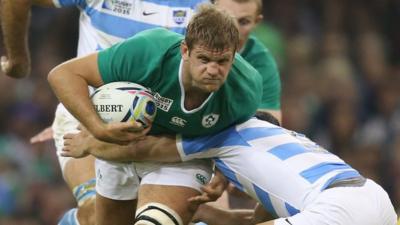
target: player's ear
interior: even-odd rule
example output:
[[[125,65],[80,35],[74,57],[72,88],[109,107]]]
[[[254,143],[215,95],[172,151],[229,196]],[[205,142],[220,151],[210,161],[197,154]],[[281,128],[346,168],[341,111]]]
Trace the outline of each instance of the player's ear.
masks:
[[[260,14],[257,16],[256,17],[255,23],[257,24],[263,20],[263,16],[264,15]]]
[[[182,59],[185,61],[187,61],[189,58],[189,50],[187,45],[184,40],[183,42],[182,40],[180,48],[181,50]]]

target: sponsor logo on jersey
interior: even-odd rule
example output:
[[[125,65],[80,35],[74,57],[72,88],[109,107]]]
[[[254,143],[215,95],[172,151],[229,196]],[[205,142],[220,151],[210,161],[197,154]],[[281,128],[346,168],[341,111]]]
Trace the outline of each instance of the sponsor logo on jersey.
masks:
[[[175,116],[171,118],[170,123],[171,124],[178,126],[183,127],[186,125],[187,121],[181,118]]]
[[[196,175],[196,179],[200,184],[204,185],[208,183],[208,179],[203,175],[198,173]]]
[[[144,11],[142,12],[143,16],[148,16],[152,15],[157,14],[157,12],[149,11]]]
[[[180,24],[184,23],[187,16],[187,11],[185,10],[173,10],[173,19],[176,24]]]
[[[209,128],[215,125],[217,122],[219,118],[219,115],[217,114],[212,113],[204,116],[203,117],[202,122],[202,126],[206,128]]]
[[[168,112],[173,102],[173,100],[168,98],[163,97],[157,93],[155,93],[154,96],[156,103],[157,108],[163,110],[163,111]]]
[[[102,5],[102,8],[105,9],[113,11],[113,12],[125,15],[130,15],[131,12],[133,7],[133,4],[128,1],[124,0],[105,0]]]

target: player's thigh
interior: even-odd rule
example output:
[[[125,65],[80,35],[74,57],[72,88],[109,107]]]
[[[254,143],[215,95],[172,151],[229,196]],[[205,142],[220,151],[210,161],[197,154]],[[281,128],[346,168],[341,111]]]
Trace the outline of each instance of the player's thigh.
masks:
[[[96,159],[95,163],[96,179],[96,189],[97,193],[96,198],[96,219],[97,225],[106,225],[111,224],[115,225],[124,224],[132,224],[134,220],[136,208],[136,201],[139,184],[139,180],[132,164],[128,163],[122,163],[110,162]]]
[[[192,204],[188,202],[188,198],[198,195],[200,192],[192,188],[180,186],[158,185],[145,184],[140,186],[139,191],[138,201],[137,208],[142,210],[144,206],[150,206],[155,204],[153,203],[159,204],[172,210],[173,211],[167,210],[172,214],[176,213],[180,217],[174,219],[181,220],[183,224],[188,224],[193,216],[198,206],[199,205]],[[139,211],[136,213],[140,213]]]
[[[79,185],[84,183],[90,180],[95,178],[95,171],[94,166],[95,158],[92,156],[86,156],[88,157],[77,159],[70,158],[65,164],[63,174],[66,182],[70,188],[71,190]]]
[[[107,198],[97,194],[96,197],[96,225],[111,225],[109,224],[117,225],[121,225],[132,224],[134,220],[135,212],[136,200],[116,200]]]
[[[133,164],[131,163],[122,163],[107,161],[97,159],[95,160],[96,182],[96,189],[97,193],[104,197],[111,199],[118,200],[132,200],[137,199],[137,195],[139,186],[139,179]]]
[[[200,188],[209,182],[212,175],[212,165],[210,161],[202,160],[195,160],[191,162],[163,164],[140,164],[136,165],[137,170],[142,177],[138,200],[138,208],[152,202],[162,203],[176,212],[182,219],[184,223],[189,222],[198,206],[188,202],[187,199],[200,194],[201,192]]]

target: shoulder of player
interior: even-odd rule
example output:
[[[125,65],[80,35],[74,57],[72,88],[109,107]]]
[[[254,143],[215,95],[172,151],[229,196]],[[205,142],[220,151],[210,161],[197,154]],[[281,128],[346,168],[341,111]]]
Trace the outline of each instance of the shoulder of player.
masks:
[[[232,66],[231,73],[236,75],[228,77],[228,80],[235,79],[242,80],[240,79],[249,80],[253,80],[257,81],[259,79],[261,80],[259,73],[252,65],[239,54],[235,54],[235,57],[234,62]]]
[[[272,54],[268,48],[260,41],[254,36],[252,35],[250,35],[245,45],[240,54],[241,54],[241,56],[247,60],[248,58],[253,57],[260,59],[260,57],[266,58],[268,59],[273,58]]]
[[[247,93],[247,98],[257,98],[261,96],[262,90],[263,80],[261,76],[258,71],[239,55],[236,53],[236,57],[230,73],[226,82],[227,83],[226,88],[232,88],[236,94],[242,92],[242,94]],[[251,93],[258,96],[258,97],[254,96]]]

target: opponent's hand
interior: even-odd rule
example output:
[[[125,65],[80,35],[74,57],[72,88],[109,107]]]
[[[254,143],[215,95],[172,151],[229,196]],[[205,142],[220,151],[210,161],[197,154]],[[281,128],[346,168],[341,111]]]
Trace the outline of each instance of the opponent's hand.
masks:
[[[192,222],[204,222],[210,225],[253,225],[253,217],[254,211],[245,209],[225,209],[220,207],[207,204],[200,205],[192,219]]]
[[[217,170],[216,171],[210,182],[206,185],[200,188],[203,192],[201,195],[195,196],[188,199],[188,201],[194,204],[201,204],[207,202],[216,201],[223,193],[228,183],[227,179],[226,179],[222,173]]]
[[[96,131],[91,130],[91,133],[98,139],[102,141],[123,145],[129,144],[131,142],[137,140],[147,134],[151,130],[151,125],[146,128],[144,128],[142,124],[138,122],[128,121],[130,122],[124,122],[104,124],[105,126],[103,132],[99,133]]]
[[[49,140],[53,139],[53,131],[52,127],[48,127],[46,128],[34,136],[30,139],[30,143],[33,144],[44,142]]]
[[[69,133],[65,135],[64,136],[64,145],[61,154],[61,156],[66,157],[81,158],[85,157],[90,154],[89,150],[91,141],[95,141],[93,136],[85,129],[81,127],[80,129],[81,131],[77,133]]]
[[[23,57],[15,59],[8,58],[7,56],[2,56],[0,60],[1,69],[4,74],[10,77],[15,78],[22,78],[27,77],[30,73],[31,68],[30,63],[29,57]]]

